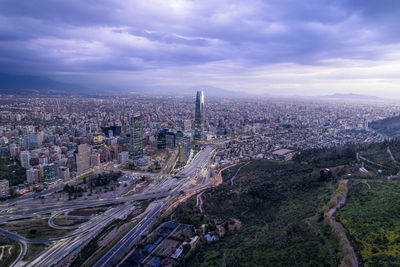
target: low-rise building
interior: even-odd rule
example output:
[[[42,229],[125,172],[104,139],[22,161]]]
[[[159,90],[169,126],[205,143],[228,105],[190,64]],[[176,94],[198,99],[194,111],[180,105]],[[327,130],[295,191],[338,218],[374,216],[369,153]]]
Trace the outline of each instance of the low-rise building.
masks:
[[[69,179],[70,177],[70,172],[68,167],[62,166],[60,167],[58,167],[58,178],[63,180],[65,179]]]

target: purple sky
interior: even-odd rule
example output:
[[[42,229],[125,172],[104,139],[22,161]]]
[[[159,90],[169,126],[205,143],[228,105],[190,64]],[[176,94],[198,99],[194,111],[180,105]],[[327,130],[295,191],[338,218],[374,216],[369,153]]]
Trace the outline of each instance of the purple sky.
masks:
[[[190,1],[168,0],[153,1],[149,0],[136,1],[122,0],[1,0],[0,5],[0,72],[43,75],[59,80],[94,86],[108,86],[123,87],[127,89],[161,87],[190,88],[197,85],[207,85],[231,90],[261,93],[295,95],[318,95],[339,92],[348,92],[400,97],[400,1],[340,0],[282,0],[258,1],[194,0]]]

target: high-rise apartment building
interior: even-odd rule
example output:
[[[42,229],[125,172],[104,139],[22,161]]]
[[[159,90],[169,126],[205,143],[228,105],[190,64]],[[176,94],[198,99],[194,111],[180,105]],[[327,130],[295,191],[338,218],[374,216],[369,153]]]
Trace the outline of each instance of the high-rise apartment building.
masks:
[[[196,99],[195,114],[195,127],[194,140],[199,141],[204,140],[205,134],[204,135],[205,121],[205,107],[204,92],[202,91],[197,91]]]
[[[44,167],[43,168],[43,175],[44,183],[48,184],[52,184],[56,182],[58,177],[58,166],[53,163],[42,166]]]
[[[26,171],[27,182],[30,184],[35,183],[36,179],[35,178],[35,169],[33,168],[31,168],[27,170]]]
[[[18,151],[19,149],[17,145],[15,144],[10,144],[9,147],[9,149],[11,157],[15,158],[16,156],[17,158]]]
[[[76,155],[76,166],[77,174],[79,175],[83,173],[84,173],[90,169],[90,163],[89,150],[87,144],[80,144],[82,145],[78,145],[78,152]]]
[[[133,158],[136,159],[143,157],[142,137],[143,135],[143,119],[141,115],[140,114],[136,114],[130,118],[130,146],[130,151]]]
[[[21,166],[26,169],[29,169],[30,165],[30,152],[28,151],[21,151],[20,154],[20,158]]]
[[[25,150],[32,150],[40,146],[39,141],[38,135],[34,133],[30,133],[24,136],[24,146]]]
[[[185,120],[183,120],[182,123],[182,130],[185,131],[189,131],[191,130],[192,122],[191,120],[187,119]]]
[[[183,166],[188,162],[190,154],[191,149],[191,145],[190,138],[188,137],[181,137],[178,144],[178,153],[179,151],[178,158],[178,164],[179,166]]]

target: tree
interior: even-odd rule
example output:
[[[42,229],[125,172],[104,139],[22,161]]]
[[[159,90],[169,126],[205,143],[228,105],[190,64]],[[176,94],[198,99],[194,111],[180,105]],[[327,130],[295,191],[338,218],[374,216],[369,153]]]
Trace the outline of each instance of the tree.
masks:
[[[66,184],[63,189],[65,192],[69,192],[70,190],[70,186],[67,184]]]
[[[320,172],[320,176],[318,180],[319,181],[321,182],[326,181],[326,176],[324,171],[322,169]]]

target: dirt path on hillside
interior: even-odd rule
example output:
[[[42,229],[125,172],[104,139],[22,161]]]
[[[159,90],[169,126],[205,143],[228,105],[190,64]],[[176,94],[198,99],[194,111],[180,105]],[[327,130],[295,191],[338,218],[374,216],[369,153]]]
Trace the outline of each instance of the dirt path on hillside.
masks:
[[[250,163],[252,162],[250,161],[240,167],[238,169],[235,174],[231,179],[231,185],[235,184],[234,183],[234,180],[237,176],[241,169],[246,166]]]
[[[353,246],[348,234],[348,232],[342,224],[336,220],[335,216],[334,216],[336,212],[346,204],[349,188],[349,180],[345,180],[346,187],[345,192],[345,193],[342,198],[336,206],[332,207],[329,211],[329,216],[333,223],[335,228],[343,234],[343,236],[347,236],[346,242],[347,241],[349,246],[353,248],[350,253],[351,253],[351,263],[353,267],[359,267],[358,258],[354,250],[354,246]]]
[[[329,211],[329,215],[332,216],[342,207],[343,207],[347,200],[348,190],[348,184],[349,180],[345,180],[346,188],[345,194],[344,195],[337,205],[330,209]]]
[[[197,205],[199,208],[201,213],[204,213],[203,204],[203,200],[202,196],[204,192],[204,191],[202,192],[201,193],[197,195]]]
[[[394,157],[391,151],[389,145],[387,148],[387,152],[392,160],[393,162],[398,164],[399,163]]]

